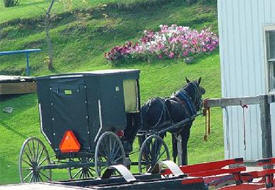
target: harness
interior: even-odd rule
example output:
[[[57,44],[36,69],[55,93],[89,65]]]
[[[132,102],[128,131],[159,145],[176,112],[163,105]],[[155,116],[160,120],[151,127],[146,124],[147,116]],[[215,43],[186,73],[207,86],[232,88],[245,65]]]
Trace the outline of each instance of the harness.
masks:
[[[165,103],[166,100],[162,98],[160,98],[158,97],[153,100],[160,102],[162,106],[161,113],[158,120],[152,127],[152,129],[156,129],[161,123],[161,121],[165,121],[166,119],[166,115],[165,113],[169,114],[168,115],[168,119],[172,122],[173,122],[171,117],[170,114],[170,113]],[[146,103],[147,105],[146,104],[146,109],[145,113],[146,112],[150,109],[152,102],[153,99],[151,99]]]
[[[180,90],[173,94],[175,99],[181,103],[184,107],[185,108],[187,108],[190,118],[191,117],[195,115],[196,115],[197,109],[196,111],[196,106],[200,106],[198,105],[202,103],[199,96],[195,96],[195,98],[194,103],[191,98],[188,94],[186,90]],[[193,82],[189,84],[193,86],[190,86],[193,88],[195,92],[193,93],[198,94],[200,94],[198,87]],[[197,105],[194,104],[197,103]]]
[[[174,97],[175,99],[181,103],[184,108],[187,108],[189,114],[187,115],[192,116],[196,114],[195,104],[194,106],[194,104],[189,96],[190,95],[187,95],[185,91],[179,91],[179,93],[178,91]]]

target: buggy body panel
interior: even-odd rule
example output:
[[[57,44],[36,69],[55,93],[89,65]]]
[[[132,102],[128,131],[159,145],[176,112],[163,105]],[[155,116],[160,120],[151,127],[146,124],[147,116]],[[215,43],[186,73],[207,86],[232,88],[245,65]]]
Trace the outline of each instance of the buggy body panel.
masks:
[[[107,70],[77,73],[64,74],[39,77],[36,78],[38,99],[40,115],[41,131],[52,147],[56,154],[57,158],[61,158],[82,157],[82,155],[94,153],[96,142],[101,134],[106,131],[111,131],[116,132],[119,130],[125,130],[127,126],[128,109],[135,111],[138,115],[140,109],[138,84],[139,74],[139,70],[124,70]],[[67,130],[72,130],[81,145],[79,153],[62,153],[59,149],[59,145],[64,135]],[[136,98],[131,98],[127,97],[127,91],[135,91],[128,94],[136,94]],[[129,82],[123,81],[135,81],[136,87],[129,87]],[[132,107],[136,102],[136,109]]]

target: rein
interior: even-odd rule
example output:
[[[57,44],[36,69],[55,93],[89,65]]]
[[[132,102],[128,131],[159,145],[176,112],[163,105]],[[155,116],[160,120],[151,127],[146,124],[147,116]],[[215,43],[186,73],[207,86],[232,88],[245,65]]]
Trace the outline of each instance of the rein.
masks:
[[[204,141],[207,141],[208,139],[209,134],[210,136],[211,124],[211,120],[210,107],[207,106],[207,103],[208,99],[205,99],[204,102],[203,116],[205,116],[205,128]]]

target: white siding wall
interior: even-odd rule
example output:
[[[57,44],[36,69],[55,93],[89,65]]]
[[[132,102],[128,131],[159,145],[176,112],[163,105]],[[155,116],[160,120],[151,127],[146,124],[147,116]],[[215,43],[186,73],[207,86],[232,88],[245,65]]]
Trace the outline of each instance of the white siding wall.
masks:
[[[220,39],[221,72],[222,76],[222,93],[223,97],[231,97],[254,96],[262,94],[266,94],[267,90],[266,84],[264,38],[264,26],[272,24],[275,24],[275,0],[218,0],[219,33]],[[247,160],[254,160],[262,157],[262,146],[260,120],[260,111],[259,106],[250,106],[245,111],[245,123],[246,149],[244,149],[244,123],[242,109],[240,106],[235,107],[229,107],[224,112],[225,158],[230,158],[243,157]],[[273,136],[275,136],[275,120],[272,118]],[[275,106],[272,105],[271,115],[275,115]],[[273,137],[273,154],[274,156],[275,141]]]

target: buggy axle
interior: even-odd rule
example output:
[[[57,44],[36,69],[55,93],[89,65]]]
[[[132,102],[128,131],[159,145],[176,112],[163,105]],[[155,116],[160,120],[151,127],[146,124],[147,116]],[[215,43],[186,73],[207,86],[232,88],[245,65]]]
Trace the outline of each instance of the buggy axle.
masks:
[[[44,166],[38,166],[37,170],[38,168],[40,170],[55,169],[59,169],[74,168],[90,167],[94,167],[96,165],[92,162],[88,162],[84,163],[78,162],[70,162],[70,161],[66,163],[56,164],[51,164]]]

